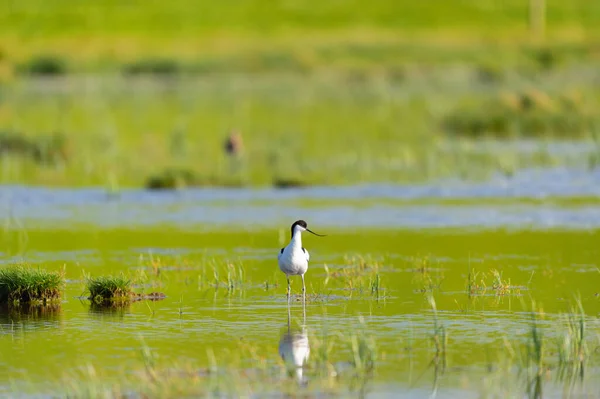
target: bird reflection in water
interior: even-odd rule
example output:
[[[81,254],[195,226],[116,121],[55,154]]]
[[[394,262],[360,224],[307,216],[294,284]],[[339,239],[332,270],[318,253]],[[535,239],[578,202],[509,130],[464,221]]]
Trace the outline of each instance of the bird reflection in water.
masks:
[[[303,323],[300,328],[291,326],[291,312],[289,304],[288,309],[287,331],[283,333],[279,343],[279,354],[286,366],[289,375],[294,376],[299,384],[303,385],[307,385],[307,380],[303,375],[303,368],[308,360],[310,349],[308,335],[306,329],[306,310],[303,306]]]

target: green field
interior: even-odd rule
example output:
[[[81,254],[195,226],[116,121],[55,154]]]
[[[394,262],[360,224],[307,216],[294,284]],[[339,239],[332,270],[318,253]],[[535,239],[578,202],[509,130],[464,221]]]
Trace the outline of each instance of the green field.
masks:
[[[358,2],[344,3],[326,2],[315,8],[307,3],[240,1],[223,4],[180,1],[167,3],[111,2],[92,3],[11,1],[0,16],[0,142],[4,162],[0,165],[2,181],[52,185],[103,185],[114,191],[122,187],[166,184],[170,186],[201,185],[233,186],[421,181],[438,177],[484,178],[493,173],[510,175],[522,167],[570,164],[593,168],[600,159],[594,143],[586,153],[573,157],[546,151],[546,143],[562,140],[598,141],[598,80],[595,73],[600,61],[596,45],[600,8],[593,3],[548,1],[544,34],[529,27],[529,5],[519,1],[460,2],[432,1],[422,3],[375,1],[364,7]],[[514,150],[472,150],[482,137],[505,140],[540,139],[538,150],[524,154]],[[241,131],[246,151],[234,160],[223,152],[223,139],[233,129]]]
[[[178,62],[195,63],[200,70],[217,69],[214,64],[244,69],[261,68],[279,62],[297,64],[306,67],[326,67],[340,53],[369,62],[386,55],[399,60],[448,58],[458,60],[464,55],[495,47],[513,49],[528,44],[555,44],[593,45],[599,36],[600,6],[591,1],[579,0],[566,3],[556,0],[547,0],[546,25],[543,36],[531,29],[528,2],[513,0],[501,1],[468,1],[452,2],[437,0],[417,3],[404,1],[380,0],[370,2],[367,6],[357,1],[344,2],[325,1],[316,6],[308,2],[240,0],[221,3],[180,0],[171,2],[107,1],[88,3],[66,0],[53,2],[9,0],[0,17],[0,47],[4,63],[19,63],[41,54],[53,54],[63,58],[77,70],[96,70],[149,57],[167,57]]]

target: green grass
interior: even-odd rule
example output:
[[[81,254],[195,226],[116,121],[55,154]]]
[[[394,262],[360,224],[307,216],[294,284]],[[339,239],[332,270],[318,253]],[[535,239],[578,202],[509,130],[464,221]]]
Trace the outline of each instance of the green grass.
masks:
[[[384,76],[375,76],[364,81],[349,83],[344,76],[322,74],[306,77],[291,74],[218,76],[197,79],[186,77],[167,83],[152,79],[139,82],[107,77],[90,77],[90,92],[78,84],[67,84],[57,102],[56,87],[25,79],[5,93],[7,99],[0,111],[0,129],[7,132],[17,132],[47,155],[36,157],[32,151],[2,151],[3,161],[0,165],[0,180],[5,183],[43,184],[47,186],[103,186],[112,191],[125,187],[165,189],[193,186],[273,186],[278,187],[379,182],[419,182],[433,178],[456,177],[468,179],[485,179],[495,172],[509,175],[520,168],[575,164],[593,168],[600,149],[575,158],[565,154],[549,152],[544,143],[558,139],[593,140],[600,117],[597,111],[600,98],[586,75],[579,77],[577,69],[543,74],[535,79],[557,106],[557,111],[488,111],[486,99],[504,98],[505,89],[515,86],[523,88],[508,93],[526,93],[525,84],[517,76],[493,85],[481,92],[471,89],[469,69],[443,73],[443,68],[425,72],[409,71],[405,83],[393,83]],[[476,144],[484,136],[505,140],[534,138],[540,141],[539,149],[532,153],[519,151],[518,145],[501,150],[477,151]],[[245,152],[234,158],[225,153],[223,145],[230,129],[240,129]],[[444,129],[449,114],[461,119],[459,134]],[[494,132],[488,121],[499,113],[503,127]],[[567,94],[577,102],[574,109],[560,105]],[[62,141],[51,141],[49,132],[59,132]],[[429,78],[438,81],[435,96],[428,82]]]
[[[564,94],[551,97],[545,92],[537,90],[532,90],[527,93],[504,94],[503,98],[498,98],[487,100],[481,98],[464,104],[459,104],[456,109],[447,115],[442,123],[444,129],[452,134],[476,137],[486,136],[499,137],[509,136],[516,137],[532,137],[551,136],[571,138],[588,134],[593,125],[593,120],[585,109],[579,96],[571,94]]]
[[[89,299],[98,304],[107,303],[115,301],[122,301],[126,302],[132,299],[133,293],[131,286],[131,280],[122,275],[117,276],[86,277],[86,289],[89,293]]]
[[[63,274],[56,272],[50,272],[29,266],[21,265],[13,265],[0,268],[0,304],[43,304],[60,300],[64,283],[65,283]]]
[[[529,28],[529,2],[510,0],[501,2],[472,0],[455,3],[439,0],[416,3],[407,1],[375,0],[366,7],[357,0],[341,3],[331,0],[318,3],[257,0],[235,0],[226,4],[181,0],[165,3],[119,2],[107,0],[83,4],[74,0],[58,0],[51,5],[39,0],[8,0],[8,5],[0,16],[0,52],[5,63],[19,65],[50,54],[61,59],[76,70],[101,70],[105,69],[169,73],[184,70],[206,71],[243,70],[289,70],[304,71],[315,66],[326,66],[343,59],[383,66],[386,58],[401,61],[419,54],[425,57],[464,59],[466,54],[505,44],[518,48],[523,43],[539,43],[541,35]],[[558,0],[547,0],[545,36],[551,44],[578,43],[583,39],[592,42],[598,35],[597,27],[600,22],[600,7],[594,2],[575,0],[567,4]],[[543,64],[554,58],[539,53],[536,57]],[[505,56],[493,58],[497,51],[488,51],[494,61]]]
[[[10,1],[0,20],[0,129],[35,139],[59,131],[69,154],[42,165],[30,156],[1,151],[0,182],[62,186],[103,186],[113,193],[126,186],[167,189],[195,186],[258,186],[287,187],[372,182],[412,182],[447,176],[481,180],[496,172],[512,175],[518,168],[564,164],[573,161],[541,149],[533,155],[513,151],[482,154],[472,150],[473,143],[482,138],[555,140],[592,139],[600,122],[595,71],[600,64],[596,43],[600,21],[600,6],[581,0],[567,3],[547,0],[546,39],[529,30],[528,2],[510,0],[502,2],[467,0],[455,4],[440,0],[417,3],[405,1],[375,0],[366,8],[356,0],[341,4],[332,0],[317,4],[259,0],[237,0],[227,4],[178,0],[166,3],[117,2],[110,0],[82,4],[73,0],[59,0],[50,5],[39,0]],[[223,140],[232,129],[239,129],[244,139],[244,154],[234,160],[223,153]],[[599,164],[600,150],[577,159],[591,169]]]

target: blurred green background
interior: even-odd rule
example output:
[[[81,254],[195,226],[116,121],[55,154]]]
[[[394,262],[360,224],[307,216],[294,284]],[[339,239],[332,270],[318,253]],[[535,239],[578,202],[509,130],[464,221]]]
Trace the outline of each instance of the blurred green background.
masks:
[[[113,190],[128,186],[167,188],[195,185],[229,186],[274,185],[280,187],[315,184],[421,181],[438,177],[483,178],[497,172],[509,175],[526,166],[574,164],[595,167],[600,157],[597,143],[600,3],[592,1],[409,1],[321,2],[240,0],[223,2],[159,1],[8,1],[0,14],[0,151],[3,157],[0,176],[3,181],[53,185],[103,185]],[[574,156],[545,150],[547,142],[566,139],[590,142],[590,150]],[[497,146],[497,142],[533,139],[541,143],[531,152]],[[233,138],[238,144],[233,152],[225,152],[225,140]],[[486,143],[483,151],[476,145]]]

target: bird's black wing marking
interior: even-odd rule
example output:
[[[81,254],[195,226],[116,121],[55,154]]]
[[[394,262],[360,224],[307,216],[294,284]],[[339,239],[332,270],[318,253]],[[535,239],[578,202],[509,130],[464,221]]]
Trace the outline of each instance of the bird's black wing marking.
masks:
[[[305,254],[306,252],[306,251],[304,247],[302,247],[302,250]]]
[[[284,248],[281,248],[280,254],[282,254],[284,252]]]

